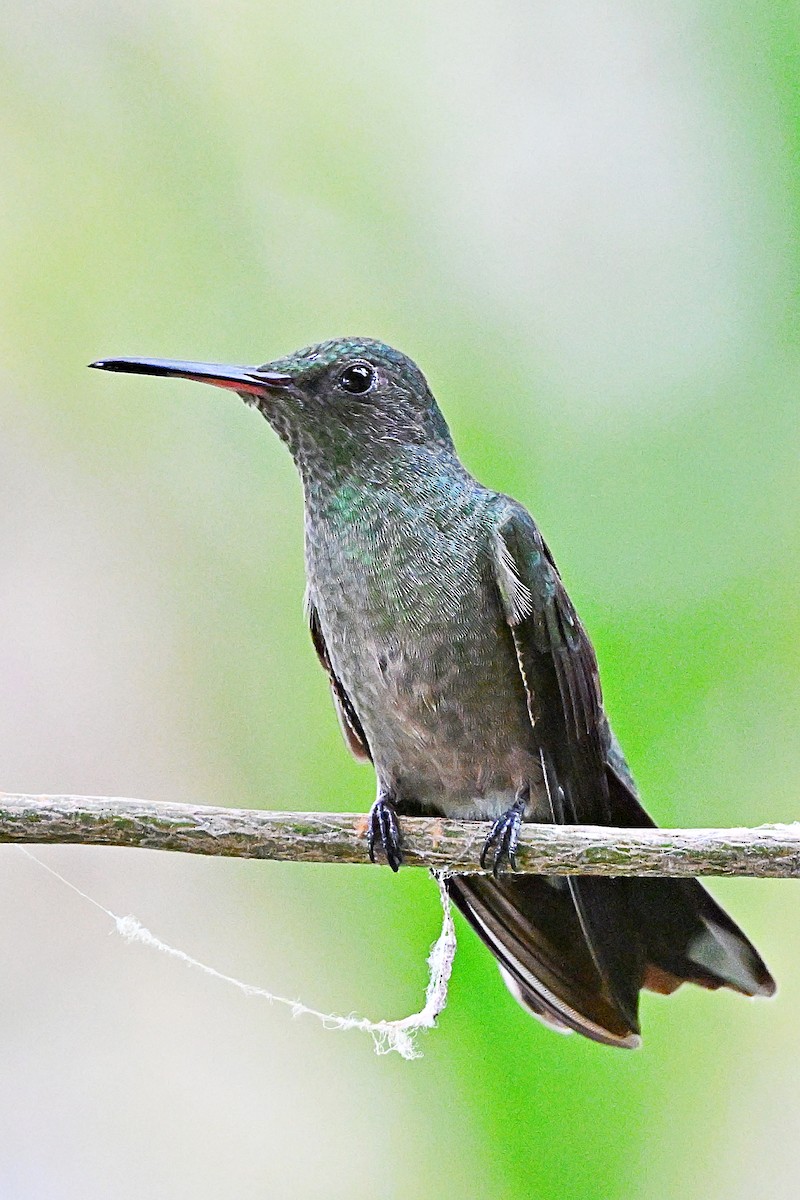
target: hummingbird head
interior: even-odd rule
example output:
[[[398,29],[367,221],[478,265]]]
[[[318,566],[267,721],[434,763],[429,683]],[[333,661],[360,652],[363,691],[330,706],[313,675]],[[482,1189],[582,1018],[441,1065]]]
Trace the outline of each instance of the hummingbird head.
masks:
[[[132,358],[102,360],[91,364],[95,369],[183,378],[212,384],[238,392],[247,403],[258,409],[288,446],[300,470],[346,468],[400,454],[402,448],[415,445],[436,449],[453,448],[445,421],[421,371],[409,358],[379,341],[362,338],[341,338],[310,346],[262,366],[248,367],[170,360]]]

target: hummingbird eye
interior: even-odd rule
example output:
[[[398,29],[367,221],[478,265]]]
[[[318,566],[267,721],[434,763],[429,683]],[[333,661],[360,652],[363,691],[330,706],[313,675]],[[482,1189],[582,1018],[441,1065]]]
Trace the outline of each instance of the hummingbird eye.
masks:
[[[356,363],[348,366],[340,374],[338,384],[343,390],[351,394],[362,394],[368,391],[372,385],[375,377],[375,371],[371,365],[364,363]]]

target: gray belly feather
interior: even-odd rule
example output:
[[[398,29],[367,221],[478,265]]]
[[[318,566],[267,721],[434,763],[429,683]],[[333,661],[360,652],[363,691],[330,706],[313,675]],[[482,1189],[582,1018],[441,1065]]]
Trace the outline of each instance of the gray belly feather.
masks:
[[[380,783],[394,791],[400,810],[420,809],[464,818],[496,815],[508,808],[520,786],[532,785],[530,815],[543,816],[541,776],[511,636],[502,615],[484,533],[463,520],[448,530],[438,527],[433,513],[424,509],[411,513],[384,513],[372,520],[363,518],[345,531],[317,517],[306,538],[309,582],[334,670],[347,691],[367,735]]]

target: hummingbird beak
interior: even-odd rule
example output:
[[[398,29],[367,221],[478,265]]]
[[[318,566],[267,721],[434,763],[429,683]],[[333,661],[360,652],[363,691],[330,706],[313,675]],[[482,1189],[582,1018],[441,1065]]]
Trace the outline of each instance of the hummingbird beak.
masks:
[[[292,376],[283,373],[251,367],[243,367],[221,364],[192,362],[188,361],[139,358],[121,358],[96,361],[88,365],[92,368],[123,373],[131,373],[163,377],[173,377],[208,383],[220,387],[257,396],[268,390],[286,388],[292,385]]]

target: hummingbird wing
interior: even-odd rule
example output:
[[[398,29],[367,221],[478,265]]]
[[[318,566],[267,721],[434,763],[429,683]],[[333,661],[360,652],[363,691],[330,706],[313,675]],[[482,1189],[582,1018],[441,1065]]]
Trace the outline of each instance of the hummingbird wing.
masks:
[[[328,676],[335,706],[345,740],[354,757],[360,761],[372,761],[372,755],[362,726],[351,700],[341,682],[334,672],[323,634],[317,610],[310,592],[307,592],[305,602],[311,637],[320,662]]]
[[[509,500],[496,528],[494,540],[495,572],[505,616],[512,636],[554,822],[566,824],[614,824],[606,762],[610,734],[604,712],[595,654],[536,524],[523,507]],[[622,880],[596,877],[569,877],[567,887],[594,965],[618,1017],[634,1035],[638,1033],[638,996],[645,974],[644,955]]]

